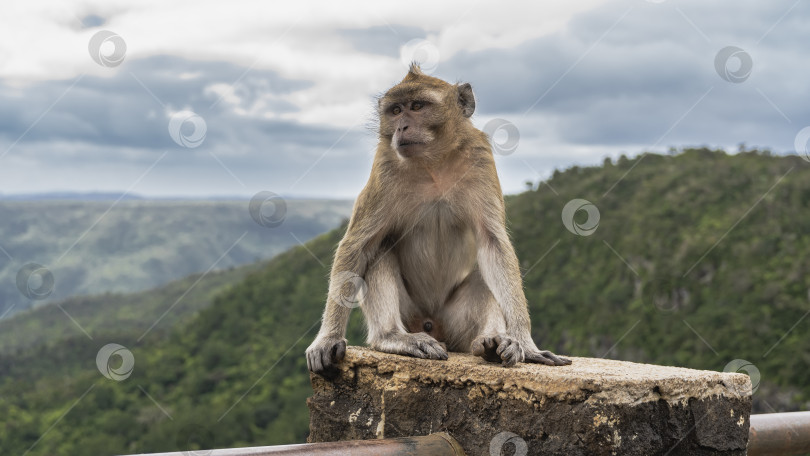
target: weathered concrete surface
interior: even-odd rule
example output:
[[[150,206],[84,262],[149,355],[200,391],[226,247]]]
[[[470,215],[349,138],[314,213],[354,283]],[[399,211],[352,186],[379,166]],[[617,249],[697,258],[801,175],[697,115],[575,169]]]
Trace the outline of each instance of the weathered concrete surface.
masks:
[[[316,375],[311,376],[314,395],[308,401],[310,412],[310,442],[414,436],[446,431],[459,441],[468,455],[512,454],[573,455],[744,455],[748,436],[751,401],[751,384],[747,375],[685,369],[590,358],[572,358],[573,365],[558,367],[524,364],[511,368],[505,368],[470,355],[452,353],[448,361],[433,361],[380,353],[365,348],[351,347],[332,380]]]

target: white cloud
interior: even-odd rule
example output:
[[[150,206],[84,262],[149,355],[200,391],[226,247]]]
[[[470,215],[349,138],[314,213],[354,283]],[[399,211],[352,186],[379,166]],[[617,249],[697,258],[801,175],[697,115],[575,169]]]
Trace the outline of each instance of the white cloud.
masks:
[[[368,111],[368,98],[402,77],[404,69],[396,55],[373,55],[356,50],[340,34],[340,30],[381,26],[413,26],[425,29],[438,48],[443,61],[460,52],[512,46],[533,38],[561,30],[574,14],[604,2],[600,0],[548,4],[513,2],[411,2],[406,5],[383,2],[268,2],[260,0],[223,1],[215,0],[169,2],[157,0],[56,0],[33,2],[15,0],[0,4],[0,79],[17,86],[35,81],[71,78],[81,74],[104,76],[127,68],[102,68],[89,58],[87,47],[91,36],[100,29],[113,31],[126,41],[128,60],[166,54],[193,59],[232,62],[246,67],[274,71],[288,79],[313,81],[313,87],[288,95],[287,99],[300,108],[300,113],[284,115],[307,124],[320,124],[346,128]],[[88,29],[82,28],[82,18],[93,14],[106,20],[104,24]]]

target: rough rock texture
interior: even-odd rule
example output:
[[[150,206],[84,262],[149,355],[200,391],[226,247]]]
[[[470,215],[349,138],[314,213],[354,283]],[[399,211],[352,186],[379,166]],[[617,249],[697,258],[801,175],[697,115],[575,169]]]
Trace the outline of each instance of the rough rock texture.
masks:
[[[573,455],[744,455],[747,442],[751,401],[751,383],[746,375],[585,358],[572,358],[573,365],[558,367],[524,364],[511,368],[505,368],[470,355],[452,353],[448,361],[432,361],[382,353],[352,346],[332,379],[313,374],[311,378],[314,394],[308,401],[310,412],[310,442],[414,436],[446,431],[458,440],[468,455],[512,454]]]

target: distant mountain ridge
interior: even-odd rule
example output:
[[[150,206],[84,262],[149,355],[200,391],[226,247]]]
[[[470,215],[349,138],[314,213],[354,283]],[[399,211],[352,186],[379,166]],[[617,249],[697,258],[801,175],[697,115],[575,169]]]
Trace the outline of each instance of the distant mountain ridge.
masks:
[[[45,193],[21,194],[6,194],[0,193],[0,201],[41,201],[64,200],[95,201],[114,201],[120,198],[123,200],[141,200],[145,198],[135,194],[128,194],[124,192],[117,193],[113,192],[47,192]]]
[[[175,195],[147,196],[129,192],[75,192],[66,191],[62,192],[55,192],[8,194],[0,193],[0,201],[41,201],[64,200],[89,201],[115,201],[120,199],[124,201],[136,200],[157,201],[249,201],[252,196],[240,195],[220,195],[186,196]],[[291,200],[333,200],[335,199],[325,196],[281,195],[284,199]]]
[[[350,213],[352,201],[286,199],[286,211],[277,226],[259,225],[251,213],[248,199],[236,201],[181,200],[150,200],[133,197],[119,201],[104,201],[98,193],[98,200],[88,201],[70,199],[0,200],[0,315],[8,316],[43,302],[26,298],[19,289],[20,271],[28,264],[41,265],[52,273],[54,284],[50,293],[42,293],[50,302],[74,296],[111,292],[124,293],[148,289],[210,268],[219,269],[241,265],[268,258],[337,226]]]

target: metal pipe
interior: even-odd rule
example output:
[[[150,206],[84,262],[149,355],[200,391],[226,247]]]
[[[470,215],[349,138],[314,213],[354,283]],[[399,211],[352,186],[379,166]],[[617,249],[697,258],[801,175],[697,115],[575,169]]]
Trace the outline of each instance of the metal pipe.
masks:
[[[277,456],[281,455],[294,456],[298,455],[329,456],[343,455],[348,456],[387,456],[400,455],[421,456],[425,455],[446,456],[466,456],[460,445],[448,433],[438,433],[425,436],[388,439],[346,441],[246,448],[174,452],[138,456]],[[747,452],[748,456],[784,456],[810,453],[810,412],[793,412],[751,415]]]
[[[748,456],[771,456],[800,455],[810,452],[810,412],[793,412],[789,413],[758,414],[750,416],[750,424],[748,450]]]
[[[141,456],[273,456],[286,455],[290,456],[301,455],[324,456],[392,456],[396,455],[415,456],[465,456],[464,451],[455,439],[446,433],[437,433],[426,436],[398,438],[394,439],[361,440],[274,446],[228,449],[208,450],[162,453]]]

